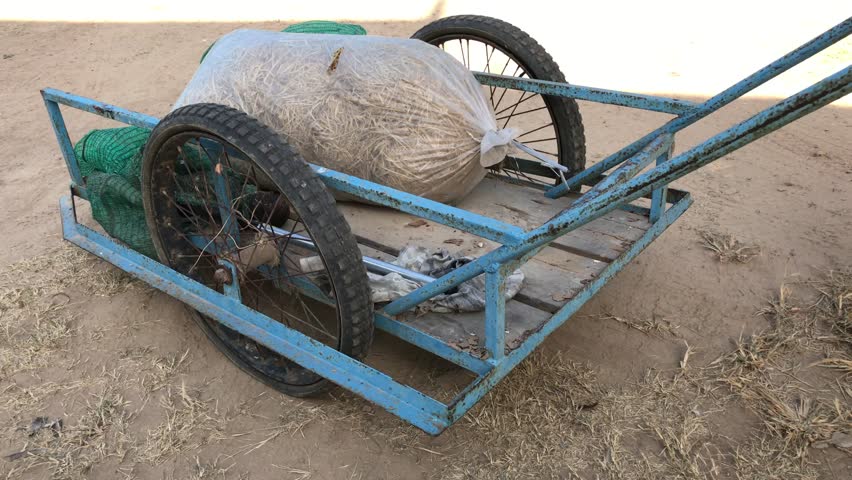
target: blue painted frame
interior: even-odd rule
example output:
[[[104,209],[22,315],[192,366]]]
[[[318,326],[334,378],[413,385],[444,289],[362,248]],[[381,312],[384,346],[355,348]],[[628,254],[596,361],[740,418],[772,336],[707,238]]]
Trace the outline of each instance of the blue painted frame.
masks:
[[[76,222],[74,197],[86,198],[86,190],[59,105],[65,105],[139,127],[154,128],[157,118],[50,88],[41,92],[71,178],[71,194],[60,201],[64,238],[313,371],[375,403],[429,433],[437,434],[456,421],[611,279],[682,214],[693,201],[688,193],[667,187],[670,182],[845,95],[852,92],[852,67],[848,67],[675,157],[671,156],[674,134],[852,33],[852,19],[848,19],[704,103],[548,82],[476,73],[480,83],[557,96],[593,101],[674,114],[676,118],[637,141],[569,179],[569,183],[541,192],[548,197],[562,196],[573,186],[590,185],[590,189],[567,209],[544,224],[528,231],[478,214],[422,198],[315,165],[313,169],[330,188],[495,241],[502,246],[388,304],[374,314],[376,327],[473,372],[477,378],[450,403],[442,403],[251,309],[239,303],[239,289],[234,285],[224,294],[216,292]],[[511,272],[556,239],[618,207],[649,217],[652,227],[517,348],[507,353],[504,347],[505,312],[504,281]],[[486,277],[485,346],[487,354],[484,359],[459,350],[392,317],[483,273]],[[629,203],[650,194],[650,209]],[[656,167],[640,173],[647,165],[656,160]]]

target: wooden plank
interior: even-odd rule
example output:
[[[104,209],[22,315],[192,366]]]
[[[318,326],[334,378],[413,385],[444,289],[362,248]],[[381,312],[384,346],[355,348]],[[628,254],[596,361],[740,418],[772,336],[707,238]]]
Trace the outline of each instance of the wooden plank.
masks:
[[[569,234],[572,238],[556,248],[547,247],[521,267],[526,277],[524,287],[515,299],[506,303],[506,348],[513,351],[532,333],[540,329],[549,317],[606,267],[607,262],[571,253],[558,247],[586,248],[604,256],[615,257],[643,233],[647,219],[628,212],[614,212],[587,227]],[[363,253],[387,261],[408,243],[434,249],[444,248],[456,255],[480,256],[500,246],[494,242],[432,222],[419,222],[416,217],[387,208],[353,203],[338,203],[339,207],[357,236],[370,241],[361,241]],[[461,207],[527,228],[538,226],[570,204],[570,199],[549,200],[533,189],[487,180],[476,190],[487,189],[489,194],[474,194],[461,203]],[[396,317],[422,331],[441,339],[455,348],[480,356],[484,355],[485,312],[444,314],[430,313],[419,316],[410,312]],[[445,243],[448,239],[460,244]]]
[[[551,313],[555,312],[571,298],[589,281],[595,277],[606,264],[601,262],[569,254],[562,251],[546,248],[535,257],[520,268],[525,274],[523,289],[514,297],[517,301]],[[359,244],[363,255],[389,262],[393,262],[402,246],[394,247],[372,241]],[[454,246],[442,244],[432,248],[447,248],[452,251]],[[359,235],[359,242],[363,239]]]
[[[415,328],[444,341],[457,350],[467,351],[482,359],[485,352],[484,313],[480,312],[446,314],[430,313],[420,316],[412,314],[406,314],[400,319]],[[507,351],[515,350],[527,337],[541,328],[551,315],[543,311],[516,301],[511,301],[506,303],[506,330],[505,339]]]
[[[545,198],[541,191],[534,188],[510,183],[503,180],[488,177],[476,189],[457,205],[462,208],[528,229],[536,228],[570,206],[573,201],[577,198],[576,194],[554,199]],[[615,259],[650,227],[647,217],[621,210],[616,210],[554,241],[552,246],[570,252],[609,262]]]
[[[509,350],[516,348],[528,335],[538,330],[554,312],[576,295],[583,286],[600,273],[610,260],[618,256],[646,231],[650,224],[645,216],[618,210],[564,236],[521,267],[525,275],[525,284],[520,294],[506,304],[506,343]],[[391,262],[398,251],[409,244],[435,249],[443,248],[456,255],[478,257],[498,247],[496,243],[464,232],[390,209],[376,206],[341,202],[338,206],[362,244],[362,253]],[[535,189],[488,178],[460,203],[459,207],[528,229],[539,226],[569,206],[575,197],[548,199]],[[408,313],[398,317],[415,327],[448,343],[459,349],[480,355],[484,353],[484,312],[443,314],[431,313],[420,316]]]
[[[446,314],[430,312],[422,315],[409,313],[395,317],[430,335],[440,339],[458,350],[468,352],[480,358],[484,357],[484,312]],[[511,351],[518,347],[526,337],[538,330],[551,317],[544,310],[513,299],[506,304],[506,350]],[[363,245],[359,245],[363,255],[389,262],[395,260],[395,255],[387,252],[399,250],[388,246],[378,249]],[[515,298],[523,297],[523,292],[533,287],[526,283],[524,289]],[[553,281],[564,281],[564,279],[554,279],[552,275],[542,279]],[[558,305],[551,301],[548,312]],[[527,275],[527,283],[531,280]]]
[[[456,255],[478,257],[498,247],[498,244],[439,224],[416,222],[416,217],[386,208],[350,203],[339,203],[338,207],[343,213],[356,235],[370,240],[362,243],[367,247],[395,255],[401,249],[409,244],[435,249],[443,248]],[[607,263],[547,247],[520,268],[526,276],[524,287],[517,299],[535,307],[551,312],[555,311],[576,293],[586,283],[597,275]],[[460,245],[444,242],[448,240],[460,241]],[[416,227],[408,225],[421,225]]]

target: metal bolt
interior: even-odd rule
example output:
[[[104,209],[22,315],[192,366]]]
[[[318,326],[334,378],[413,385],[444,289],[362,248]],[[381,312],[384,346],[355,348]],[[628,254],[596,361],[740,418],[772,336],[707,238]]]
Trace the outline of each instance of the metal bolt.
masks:
[[[232,275],[229,269],[222,267],[216,269],[214,273],[214,280],[217,284],[222,285],[230,285],[233,280]]]

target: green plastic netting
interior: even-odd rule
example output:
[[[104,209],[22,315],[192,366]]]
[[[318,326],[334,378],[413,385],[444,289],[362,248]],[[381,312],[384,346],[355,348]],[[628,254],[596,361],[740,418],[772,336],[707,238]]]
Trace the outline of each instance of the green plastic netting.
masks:
[[[280,32],[291,33],[333,34],[350,35],[367,35],[366,31],[362,26],[355,24],[338,23],[338,22],[319,20],[313,20],[290,25]],[[200,64],[215,44],[215,40],[203,53],[199,62]]]
[[[141,166],[144,146],[150,134],[149,130],[137,127],[125,127],[109,129],[92,130],[77,142],[74,149],[86,186],[93,217],[109,235],[121,241],[131,248],[152,258],[157,257],[146,222],[141,193]],[[366,35],[365,29],[359,25],[347,24],[325,21],[311,21],[292,25],[281,31],[292,33],[312,33]],[[209,46],[202,56],[202,61],[210,49]]]
[[[137,127],[125,127],[90,131],[75,145],[75,155],[78,160],[81,172],[85,180],[93,217],[109,235],[122,241],[135,250],[152,258],[156,255],[146,223],[141,196],[141,168],[143,148],[150,134],[149,130]]]
[[[347,35],[366,35],[366,31],[362,26],[355,24],[338,23],[330,21],[318,20],[299,23],[289,26],[281,31],[283,32],[294,33],[338,34]]]

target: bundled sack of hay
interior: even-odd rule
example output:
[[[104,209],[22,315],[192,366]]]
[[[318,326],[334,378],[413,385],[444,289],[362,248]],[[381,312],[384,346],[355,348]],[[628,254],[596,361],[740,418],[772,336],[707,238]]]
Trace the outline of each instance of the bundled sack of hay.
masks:
[[[438,48],[416,40],[365,36],[292,34],[238,29],[217,41],[173,107],[202,102],[219,103],[245,111],[284,136],[309,162],[442,202],[451,203],[461,199],[485,177],[486,168],[503,160],[516,133],[511,129],[499,129],[489,102],[475,78],[460,62]]]

